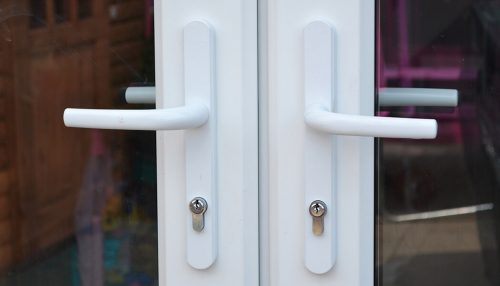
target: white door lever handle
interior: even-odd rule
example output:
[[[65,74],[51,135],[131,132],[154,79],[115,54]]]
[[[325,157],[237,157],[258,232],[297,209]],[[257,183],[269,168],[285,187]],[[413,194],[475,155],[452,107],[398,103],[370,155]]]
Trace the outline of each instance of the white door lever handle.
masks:
[[[436,138],[437,133],[437,122],[432,119],[422,119],[396,118],[341,114],[330,111],[334,101],[334,61],[334,45],[333,30],[330,25],[323,22],[318,21],[310,24],[304,29],[304,63],[305,71],[304,75],[305,85],[305,123],[310,127],[330,134],[360,136],[395,138],[426,139]],[[382,89],[382,101],[388,105],[397,104],[415,103],[418,96],[424,96],[420,104],[428,103],[442,105],[446,104],[453,105],[456,100],[456,91],[452,90],[424,89],[411,89],[394,88],[390,89]]]
[[[306,125],[304,143],[304,196],[303,213],[305,218],[304,237],[304,262],[307,269],[316,274],[323,274],[329,272],[336,262],[337,247],[339,234],[337,226],[337,194],[336,161],[335,138],[330,134],[341,135],[418,139],[435,138],[437,133],[437,122],[432,119],[418,119],[382,117],[336,113],[335,102],[336,90],[334,68],[336,61],[334,57],[335,40],[332,26],[326,22],[316,21],[307,25],[304,30],[304,120]],[[456,94],[441,93],[434,90],[417,90],[387,89],[382,92],[381,100],[387,105],[396,104],[401,105],[417,102],[422,105],[431,104],[437,104],[441,106],[455,104]],[[314,232],[312,214],[309,208],[312,202],[321,201],[327,210],[321,218],[323,232]],[[427,93],[425,99],[417,100],[418,94]],[[349,190],[338,190],[341,192]]]
[[[87,109],[79,109],[67,108],[64,113],[64,124],[69,127],[132,130],[180,130],[187,129],[184,133],[185,151],[185,203],[184,213],[179,214],[186,223],[186,260],[191,267],[201,270],[209,268],[216,261],[218,249],[217,210],[217,144],[216,135],[217,120],[216,99],[214,85],[214,39],[210,25],[202,21],[194,21],[187,24],[184,28],[183,38],[184,46],[183,54],[184,58],[184,98],[185,106],[169,108],[163,108],[164,104],[157,104],[157,109],[129,110]],[[156,87],[136,87],[127,89],[125,96],[128,103],[155,103]],[[189,202],[199,197],[206,203],[206,210],[203,214],[204,229],[194,229],[193,214],[189,207]],[[159,193],[168,191],[158,189]],[[157,136],[165,136],[160,132]],[[164,91],[159,89],[159,93]]]
[[[341,135],[362,136],[390,138],[428,139],[435,138],[437,134],[437,122],[433,119],[414,119],[404,118],[382,117],[342,114],[330,112],[328,108],[319,104],[313,104],[307,107],[304,115],[306,124],[311,128],[331,134]]]
[[[209,110],[207,106],[199,103],[179,107],[164,109],[136,110],[87,109],[81,109],[67,108],[64,112],[64,124],[69,127],[108,129],[129,130],[175,130],[190,129],[202,126],[208,121],[209,115]]]

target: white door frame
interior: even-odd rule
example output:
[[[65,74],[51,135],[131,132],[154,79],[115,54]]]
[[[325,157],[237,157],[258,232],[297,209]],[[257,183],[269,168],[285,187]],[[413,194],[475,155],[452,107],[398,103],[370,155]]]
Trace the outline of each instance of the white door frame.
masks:
[[[375,76],[375,1],[355,0],[348,1],[322,0],[261,0],[260,31],[260,35],[261,73],[261,84],[265,83],[261,97],[260,119],[265,121],[260,128],[261,144],[265,148],[261,152],[261,213],[267,218],[261,218],[261,286],[310,285],[326,285],[357,286],[374,284],[374,139],[365,137],[333,136],[332,144],[336,173],[332,175],[337,198],[331,213],[336,214],[337,255],[335,264],[329,272],[320,275],[309,272],[304,265],[304,243],[305,219],[311,219],[304,206],[304,140],[307,128],[304,122],[304,96],[303,31],[307,24],[316,20],[326,21],[333,26],[335,37],[335,76],[334,80],[335,110],[340,113],[374,115]],[[266,70],[267,74],[262,75],[262,69]]]
[[[156,64],[157,108],[180,106],[183,102],[182,29],[191,20],[204,20],[212,25],[215,36],[215,54],[218,142],[217,165],[218,195],[218,241],[219,251],[216,263],[206,270],[197,270],[188,265],[186,259],[186,216],[188,211],[185,201],[184,132],[157,132],[158,165],[159,265],[160,285],[344,285],[349,286],[374,284],[374,140],[370,138],[335,136],[334,155],[336,165],[335,184],[337,199],[333,213],[337,214],[337,262],[328,273],[320,275],[309,272],[304,265],[304,221],[310,218],[304,209],[304,177],[303,160],[305,132],[303,86],[303,30],[308,23],[315,20],[326,20],[334,26],[336,41],[336,76],[334,84],[336,99],[336,111],[349,114],[374,115],[375,1],[355,0],[351,1],[261,0],[257,16],[257,0],[210,1],[192,0],[164,0],[155,2]],[[257,52],[257,36],[260,41],[259,56]],[[260,92],[260,109],[258,114],[258,92]],[[258,198],[259,176],[261,194]],[[257,60],[261,66],[257,72]]]
[[[157,0],[155,4],[155,53],[156,75],[156,108],[165,108],[183,105],[184,91],[183,64],[183,27],[193,20],[201,20],[212,25],[214,37],[215,90],[217,106],[217,169],[216,174],[218,199],[218,253],[215,263],[206,270],[195,269],[188,265],[186,258],[187,247],[186,220],[190,215],[186,200],[184,145],[184,131],[157,132],[159,281],[159,285],[259,285],[258,212],[258,134],[257,33],[257,0],[214,0],[210,1],[192,0]]]

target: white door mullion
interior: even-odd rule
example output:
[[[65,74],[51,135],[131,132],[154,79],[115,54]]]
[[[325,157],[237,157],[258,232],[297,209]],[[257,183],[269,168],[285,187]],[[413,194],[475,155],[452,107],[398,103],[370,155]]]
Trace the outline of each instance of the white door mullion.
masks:
[[[207,269],[201,270],[191,267],[187,262],[186,217],[190,215],[186,200],[184,132],[157,132],[158,198],[158,215],[159,273],[160,285],[259,285],[258,242],[258,181],[257,58],[257,0],[208,1],[192,0],[163,0],[155,2],[156,101],[158,109],[183,105],[184,84],[183,59],[183,29],[190,21],[201,20],[211,25],[214,38],[214,79],[217,115],[217,165],[216,169],[218,214],[217,257],[213,265]]]
[[[347,114],[374,115],[374,98],[375,10],[374,1],[357,0],[349,1],[267,0],[267,10],[268,92],[268,96],[269,194],[260,205],[269,205],[269,227],[260,231],[269,231],[269,246],[267,255],[270,263],[269,280],[271,286],[298,285],[331,285],[350,286],[373,285],[374,253],[374,174],[374,147],[372,138],[341,136],[333,136],[336,144],[332,144],[335,175],[331,172],[337,200],[329,211],[337,218],[337,228],[333,230],[337,250],[335,266],[325,274],[314,274],[305,267],[304,239],[305,219],[311,219],[305,207],[304,180],[304,160],[306,128],[304,121],[304,64],[303,35],[304,28],[313,21],[325,21],[333,27],[335,40],[333,92],[335,96],[334,111]]]

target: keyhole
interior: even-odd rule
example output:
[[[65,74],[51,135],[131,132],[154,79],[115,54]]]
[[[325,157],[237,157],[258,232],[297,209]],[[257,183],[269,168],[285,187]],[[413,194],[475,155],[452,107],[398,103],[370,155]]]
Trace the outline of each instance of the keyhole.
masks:
[[[320,208],[319,204],[315,204],[314,209],[315,214],[318,214],[320,212]]]
[[[202,205],[199,200],[196,200],[194,203],[195,210],[200,211],[202,209]]]

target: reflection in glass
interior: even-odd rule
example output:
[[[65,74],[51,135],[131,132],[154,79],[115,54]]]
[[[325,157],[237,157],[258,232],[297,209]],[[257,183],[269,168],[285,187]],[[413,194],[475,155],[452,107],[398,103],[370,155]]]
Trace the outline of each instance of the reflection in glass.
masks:
[[[16,1],[2,7],[1,13],[5,13],[0,32],[0,102],[0,286],[65,285],[80,286],[118,285],[137,286],[156,285],[158,277],[157,258],[156,174],[155,133],[74,129],[63,127],[62,111],[67,107],[100,108],[148,108],[152,106],[127,106],[120,96],[121,89],[133,85],[154,85],[154,59],[152,21],[150,13],[152,1],[135,0],[121,1],[106,1],[92,7],[89,1],[46,0],[42,1]],[[112,21],[108,12],[111,7],[117,8],[121,21]],[[86,17],[72,17],[79,7]],[[95,13],[84,12],[87,6],[94,9]],[[57,23],[64,18],[65,25]]]
[[[419,106],[379,107],[378,115],[437,119],[439,128],[437,140],[404,140],[386,139],[378,141],[377,282],[382,285],[500,285],[499,259],[500,231],[499,195],[500,189],[500,117],[500,66],[498,60],[500,49],[500,1],[392,0],[380,0],[378,4],[377,80],[379,88],[392,87],[457,89],[459,94],[458,107]]]
[[[54,0],[54,16],[55,22],[60,23],[65,22],[68,20],[69,16],[69,4],[70,4],[68,0]]]
[[[30,26],[34,28],[44,26],[46,21],[46,0],[30,0],[30,8],[28,14],[31,14],[32,16],[30,19]],[[14,11],[18,9],[7,9]]]
[[[85,19],[91,17],[92,13],[92,0],[78,0],[78,18],[81,19]]]

